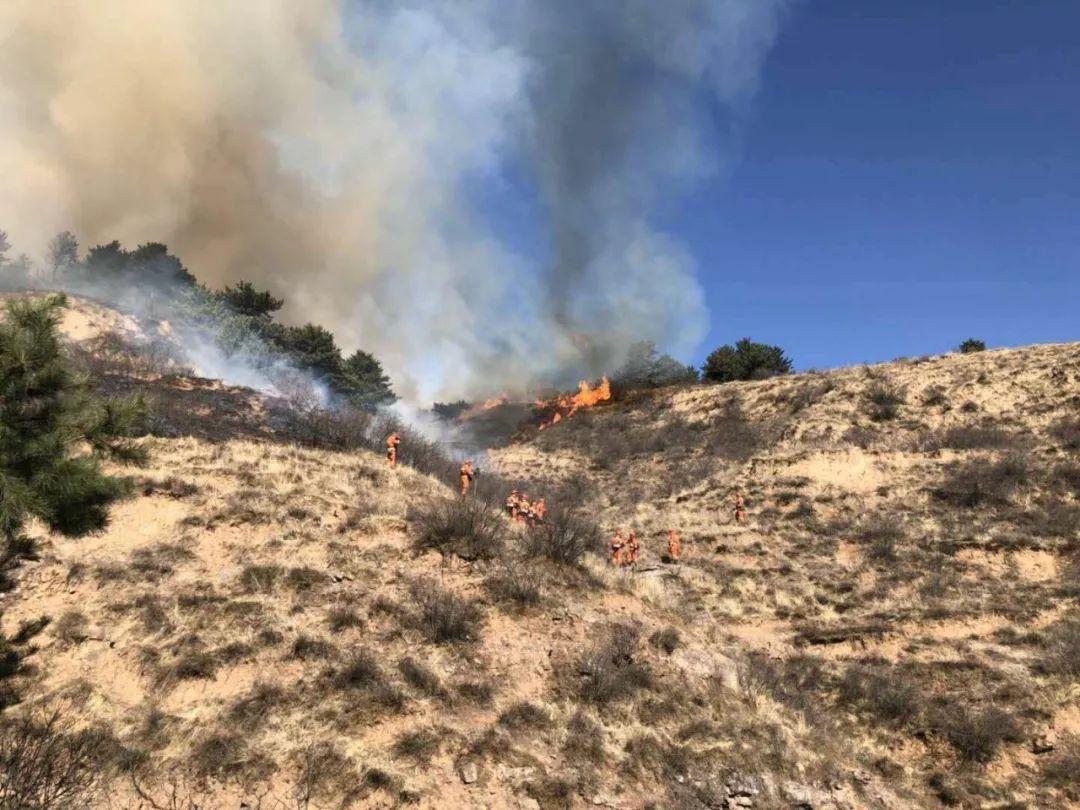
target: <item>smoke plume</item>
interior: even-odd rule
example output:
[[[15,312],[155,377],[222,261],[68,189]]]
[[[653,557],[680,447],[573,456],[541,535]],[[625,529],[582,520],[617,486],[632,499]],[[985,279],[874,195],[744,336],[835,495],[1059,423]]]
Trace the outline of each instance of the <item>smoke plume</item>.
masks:
[[[0,224],[22,248],[41,252],[54,232],[72,229],[86,246],[106,241],[166,241],[202,281],[215,285],[248,279],[287,297],[286,318],[326,324],[347,350],[360,346],[382,358],[402,393],[417,400],[482,392],[569,373],[599,373],[632,340],[650,339],[675,354],[691,351],[703,335],[707,315],[690,253],[652,224],[659,207],[731,158],[730,134],[776,32],[785,0],[543,0],[366,0],[234,0],[225,4],[200,0],[8,0],[0,8]],[[491,201],[493,191],[532,199],[537,221],[511,224]]]

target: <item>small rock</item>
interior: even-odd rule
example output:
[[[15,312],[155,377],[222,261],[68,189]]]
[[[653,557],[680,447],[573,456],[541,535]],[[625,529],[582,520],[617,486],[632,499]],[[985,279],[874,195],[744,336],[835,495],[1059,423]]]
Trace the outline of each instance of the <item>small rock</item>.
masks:
[[[471,784],[477,781],[478,777],[478,769],[475,763],[471,762],[467,762],[461,766],[460,775],[464,784]]]
[[[1048,736],[1044,735],[1032,739],[1031,749],[1033,754],[1043,754],[1051,752],[1055,749],[1055,744]]]
[[[730,805],[733,807],[752,808],[754,805],[754,799],[748,796],[735,796],[730,801]]]

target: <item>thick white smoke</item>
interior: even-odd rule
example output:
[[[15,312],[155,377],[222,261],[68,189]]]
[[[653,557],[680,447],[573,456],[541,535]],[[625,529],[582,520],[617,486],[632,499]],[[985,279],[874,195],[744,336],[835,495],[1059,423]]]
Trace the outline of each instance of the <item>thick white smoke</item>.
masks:
[[[202,280],[214,285],[247,278],[288,298],[287,318],[324,323],[348,350],[360,345],[381,357],[403,394],[418,400],[478,393],[566,371],[598,372],[629,341],[648,338],[674,353],[690,351],[701,338],[707,315],[688,251],[649,224],[656,206],[725,161],[700,113],[703,98],[731,112],[752,92],[785,0],[544,0],[374,0],[349,4],[340,0],[97,0],[6,0],[0,7],[0,222],[21,248],[39,251],[58,230],[72,229],[86,246],[109,240],[166,242]],[[523,255],[476,202],[475,188],[498,182],[508,170],[532,185],[546,220],[536,224],[548,243],[544,256]]]

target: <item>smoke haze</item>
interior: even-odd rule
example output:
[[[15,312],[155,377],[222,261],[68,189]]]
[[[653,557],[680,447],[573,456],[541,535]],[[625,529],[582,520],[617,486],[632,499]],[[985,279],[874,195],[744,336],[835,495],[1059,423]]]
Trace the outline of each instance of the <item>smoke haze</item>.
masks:
[[[418,400],[481,394],[533,381],[602,372],[633,340],[650,339],[674,354],[692,352],[705,332],[707,314],[690,253],[650,223],[658,206],[724,165],[732,153],[714,120],[737,120],[775,36],[784,0],[592,0],[465,0],[461,2],[210,0],[8,0],[0,6],[0,223],[20,248],[40,253],[55,232],[71,228],[86,247],[109,240],[167,242],[201,280],[215,286],[245,278],[286,297],[286,318],[324,323],[348,351],[360,345],[381,358],[404,396]],[[485,209],[475,188],[504,182],[507,173],[524,179],[541,213],[542,255],[526,254]],[[711,100],[713,121],[702,120],[703,98]]]

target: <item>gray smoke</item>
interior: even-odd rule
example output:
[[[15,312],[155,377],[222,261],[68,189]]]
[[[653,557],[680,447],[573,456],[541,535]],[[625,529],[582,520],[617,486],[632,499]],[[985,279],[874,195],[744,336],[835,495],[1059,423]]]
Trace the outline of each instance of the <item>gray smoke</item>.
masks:
[[[288,298],[287,319],[319,321],[333,330],[347,350],[361,345],[383,359],[402,393],[414,399],[455,398],[609,367],[628,342],[647,338],[677,355],[693,350],[705,331],[707,313],[689,252],[653,225],[657,207],[723,166],[732,156],[731,134],[774,37],[785,0],[543,0],[399,0],[293,2],[289,0],[102,0],[94,3],[11,0],[0,5],[0,223],[21,245],[41,253],[54,232],[71,228],[85,243],[165,241],[201,279],[216,285],[247,278]],[[536,192],[542,214],[543,256],[527,255],[486,216],[475,189],[504,182],[508,173]]]

